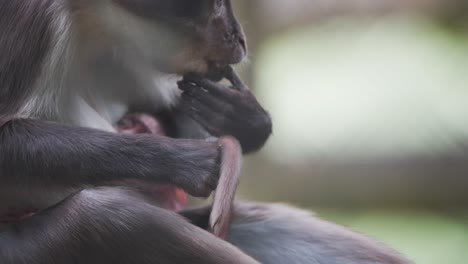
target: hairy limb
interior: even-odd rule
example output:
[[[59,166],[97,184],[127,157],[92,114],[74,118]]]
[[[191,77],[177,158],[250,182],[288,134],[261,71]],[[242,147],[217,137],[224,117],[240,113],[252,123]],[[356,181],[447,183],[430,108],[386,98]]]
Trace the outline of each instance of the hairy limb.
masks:
[[[212,264],[226,263],[231,264],[251,264],[258,263],[231,245],[221,240],[189,223],[176,214],[156,207],[138,193],[127,189],[115,187],[107,187],[84,190],[72,196],[56,206],[0,231],[0,263],[5,264],[49,264],[53,263],[68,264],[106,263],[145,264],[171,264],[175,263]]]
[[[208,142],[201,140],[178,140],[150,135],[122,135],[84,128],[68,126],[49,122],[22,119],[9,122],[0,129],[0,186],[12,185],[33,187],[38,186],[79,187],[85,185],[98,185],[122,179],[138,179],[161,183],[169,183],[180,187],[195,196],[208,196],[217,184],[219,169],[219,151],[217,142]]]
[[[215,235],[221,238],[226,238],[227,232],[230,224],[232,207],[240,175],[240,170],[242,166],[241,148],[237,140],[229,136],[218,138],[221,154],[221,164],[219,180],[213,200],[213,204],[210,219],[210,231]],[[132,134],[145,133],[164,135],[165,131],[161,123],[158,119],[146,114],[131,113],[125,116],[118,123],[117,128],[119,132]],[[181,205],[186,204],[186,199],[172,199],[177,202],[168,203],[174,205],[178,204]],[[177,206],[167,206],[164,208],[177,208]],[[167,191],[161,196],[167,196]],[[176,193],[173,197],[178,197]]]

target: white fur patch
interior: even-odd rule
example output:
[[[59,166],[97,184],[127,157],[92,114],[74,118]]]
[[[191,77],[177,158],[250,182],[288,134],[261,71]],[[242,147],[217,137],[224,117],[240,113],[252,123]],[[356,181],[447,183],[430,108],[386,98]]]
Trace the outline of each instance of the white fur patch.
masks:
[[[68,121],[73,124],[78,126],[98,129],[111,132],[114,132],[115,130],[110,120],[111,120],[110,113],[107,114],[107,116],[103,113],[98,112],[92,107],[81,97],[77,96],[72,104],[71,111],[74,114],[70,116]],[[124,110],[121,115],[125,114]]]
[[[52,43],[53,45],[49,51],[45,60],[45,64],[43,65],[40,77],[35,84],[34,91],[20,111],[19,114],[20,117],[33,117],[37,118],[44,117],[48,119],[59,119],[59,111],[58,107],[60,99],[65,91],[62,88],[71,58],[73,43],[72,38],[70,33],[71,23],[70,15],[66,9],[56,3],[51,10],[55,10],[55,18],[52,25],[54,33]]]
[[[172,107],[177,101],[181,93],[181,92],[178,88],[177,83],[181,78],[180,76],[171,74],[155,73],[153,76],[154,85],[153,89],[149,90],[148,93],[152,94],[153,99],[159,98],[162,105]]]
[[[66,7],[56,4],[52,9],[55,13],[53,26],[54,34],[52,41],[53,45],[47,55],[42,69],[41,76],[36,82],[32,93],[20,111],[19,117],[43,119],[110,131],[114,131],[113,125],[127,112],[129,104],[146,104],[157,109],[171,107],[176,103],[180,93],[176,83],[181,78],[176,75],[157,72],[151,63],[158,55],[158,43],[162,41],[156,38],[162,34],[160,27],[143,21],[114,6],[96,3],[95,9],[100,15],[102,26],[106,36],[101,39],[95,39],[91,41],[99,41],[106,54],[103,54],[105,63],[100,68],[95,65],[96,61],[81,61],[84,54],[77,54],[78,49],[76,36],[77,32],[73,32],[73,18]]]

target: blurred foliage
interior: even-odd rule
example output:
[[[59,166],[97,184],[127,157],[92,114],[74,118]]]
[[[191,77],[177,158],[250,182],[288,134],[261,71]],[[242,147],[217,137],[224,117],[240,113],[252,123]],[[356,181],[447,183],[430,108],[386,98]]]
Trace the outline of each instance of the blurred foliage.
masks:
[[[348,211],[342,208],[333,210],[327,209],[318,210],[319,214],[325,218],[352,228],[360,232],[367,234],[384,242],[398,250],[407,256],[418,264],[463,264],[467,263],[468,257],[468,215],[468,211],[441,212],[422,210],[360,210]]]
[[[421,154],[457,150],[459,142],[468,140],[468,124],[464,121],[468,115],[468,88],[468,39],[466,34],[454,34],[427,19],[411,17],[391,17],[384,19],[369,18],[351,19],[340,19],[291,32],[274,37],[262,47],[257,59],[257,90],[275,119],[275,132],[277,136],[270,146],[282,160],[286,157],[297,161],[310,154],[329,155],[347,157],[386,155]]]
[[[260,99],[271,112],[274,119],[275,135],[262,153],[247,160],[240,196],[248,199],[289,202],[306,207],[319,206],[319,215],[381,240],[402,252],[419,264],[465,264],[468,259],[468,208],[453,209],[454,205],[446,201],[462,200],[466,197],[468,170],[457,165],[467,164],[468,120],[468,39],[464,18],[436,20],[413,14],[404,16],[364,17],[340,17],[300,27],[274,35],[257,45],[254,64],[255,88]],[[419,161],[420,157],[431,157],[440,163],[440,171],[424,163],[406,171],[398,165],[380,166],[377,161],[384,163],[395,158],[403,160],[403,164]],[[382,200],[378,205],[392,201],[403,207],[381,206],[377,209],[366,208],[366,200]],[[426,209],[424,196],[430,199],[439,199],[443,205],[437,209]],[[376,161],[371,170],[355,170],[366,161]],[[331,209],[324,201],[330,201],[342,207]],[[419,196],[419,207],[411,200]],[[446,157],[459,157],[460,163]],[[376,175],[358,175],[361,171]]]

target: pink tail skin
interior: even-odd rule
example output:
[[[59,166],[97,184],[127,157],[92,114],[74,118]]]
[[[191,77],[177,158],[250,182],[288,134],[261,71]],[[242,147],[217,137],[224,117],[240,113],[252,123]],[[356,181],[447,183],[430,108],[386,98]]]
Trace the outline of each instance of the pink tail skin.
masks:
[[[234,138],[230,136],[220,137],[218,141],[221,149],[221,167],[219,183],[215,193],[209,225],[210,224],[211,231],[214,235],[223,239],[227,239],[230,224],[233,204],[240,176],[242,164],[242,150],[238,141]]]

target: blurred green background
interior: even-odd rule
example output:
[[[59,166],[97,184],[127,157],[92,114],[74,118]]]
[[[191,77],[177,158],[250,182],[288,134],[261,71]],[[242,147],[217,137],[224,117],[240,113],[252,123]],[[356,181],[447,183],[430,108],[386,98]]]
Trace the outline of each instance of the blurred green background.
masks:
[[[250,60],[238,68],[273,117],[274,135],[263,151],[247,158],[239,196],[245,199],[288,203],[315,211],[321,216],[379,239],[399,250],[417,263],[426,264],[468,264],[468,1],[450,0],[287,0],[239,0],[234,2],[250,41]]]

